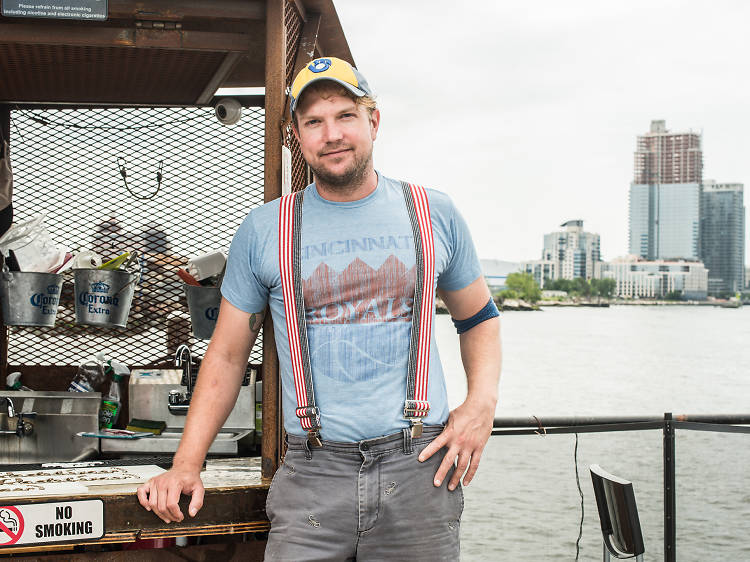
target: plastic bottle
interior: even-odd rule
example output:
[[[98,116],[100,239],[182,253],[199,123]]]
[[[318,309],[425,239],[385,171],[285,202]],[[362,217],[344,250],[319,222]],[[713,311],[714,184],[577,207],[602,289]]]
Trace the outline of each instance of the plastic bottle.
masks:
[[[19,391],[30,391],[31,389],[23,385],[20,380],[22,375],[20,372],[11,372],[6,378],[6,387],[8,390]]]
[[[122,379],[122,375],[118,374],[112,370],[111,366],[108,366],[108,371],[112,373],[112,381],[106,394],[103,396],[100,409],[99,422],[100,428],[111,428],[116,424],[121,408],[121,396],[120,383]]]
[[[101,366],[95,361],[87,361],[80,364],[76,374],[69,385],[68,392],[94,392],[94,382],[100,375]]]

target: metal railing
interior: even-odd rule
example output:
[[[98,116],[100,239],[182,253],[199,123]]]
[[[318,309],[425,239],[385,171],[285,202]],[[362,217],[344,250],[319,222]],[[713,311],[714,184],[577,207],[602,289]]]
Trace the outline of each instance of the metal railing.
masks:
[[[742,424],[750,424],[750,414],[741,414],[697,415],[664,413],[662,417],[656,416],[600,416],[562,417],[558,416],[540,417],[499,417],[494,420],[492,435],[532,435],[594,433],[607,432],[636,431],[662,429],[663,438],[664,545],[664,562],[676,562],[676,513],[675,438],[677,429],[727,433],[750,433],[750,428]]]

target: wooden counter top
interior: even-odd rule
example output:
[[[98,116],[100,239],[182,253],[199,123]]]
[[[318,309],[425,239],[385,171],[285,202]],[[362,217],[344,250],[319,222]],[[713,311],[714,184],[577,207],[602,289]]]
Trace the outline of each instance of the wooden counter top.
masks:
[[[99,498],[104,502],[105,535],[100,540],[80,544],[115,543],[127,543],[139,539],[183,536],[214,535],[266,531],[270,528],[265,512],[265,502],[270,482],[264,482],[261,477],[261,464],[259,456],[247,458],[209,459],[201,476],[206,490],[203,507],[194,518],[186,517],[182,522],[166,524],[154,514],[145,510],[138,501],[136,494],[137,487],[153,475],[164,471],[156,467],[147,470],[143,467],[122,467],[128,470],[128,476],[140,471],[141,478],[109,482],[105,480],[82,484],[83,490],[79,489],[75,493],[67,494],[58,489],[48,494],[30,496],[28,492],[14,497],[5,494],[1,501],[6,505],[51,501],[60,501]],[[52,545],[34,547],[0,548],[0,554],[28,552],[55,549]],[[183,495],[180,502],[180,509],[186,514],[189,498]],[[107,467],[113,470],[120,467]]]

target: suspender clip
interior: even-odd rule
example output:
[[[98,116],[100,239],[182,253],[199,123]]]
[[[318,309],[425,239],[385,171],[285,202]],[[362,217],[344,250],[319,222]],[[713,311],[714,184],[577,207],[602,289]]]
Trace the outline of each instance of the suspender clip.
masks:
[[[411,434],[412,438],[417,438],[421,436],[423,432],[423,418],[428,414],[430,407],[428,402],[424,401],[410,400],[406,400],[404,407],[404,417],[410,421],[411,425]]]
[[[308,442],[310,446],[318,448],[322,447],[322,442],[320,438],[320,434],[318,430],[308,430]]]
[[[418,438],[422,436],[423,430],[423,423],[421,419],[411,419],[411,438]]]

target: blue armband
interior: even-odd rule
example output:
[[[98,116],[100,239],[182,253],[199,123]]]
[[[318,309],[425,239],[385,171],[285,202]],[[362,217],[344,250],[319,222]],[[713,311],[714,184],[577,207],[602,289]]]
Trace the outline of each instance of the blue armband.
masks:
[[[471,329],[481,323],[492,318],[499,316],[499,312],[492,298],[490,298],[489,302],[478,312],[474,315],[464,320],[457,320],[452,317],[452,321],[459,335]]]

